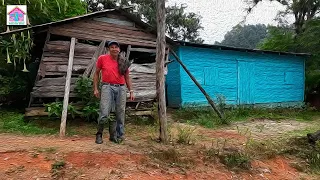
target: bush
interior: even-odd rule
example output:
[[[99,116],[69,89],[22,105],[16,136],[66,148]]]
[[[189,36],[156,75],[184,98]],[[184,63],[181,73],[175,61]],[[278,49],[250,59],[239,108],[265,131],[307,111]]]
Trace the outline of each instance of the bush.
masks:
[[[70,114],[73,118],[76,116],[80,116],[84,118],[88,121],[93,121],[97,120],[99,111],[99,102],[97,98],[93,95],[93,80],[89,78],[85,77],[82,77],[78,79],[76,83],[75,92],[77,96],[81,101],[81,106],[77,109],[70,103],[68,106],[68,114]],[[61,117],[63,106],[62,102],[54,102],[52,103],[44,105],[46,106],[46,111],[49,112],[49,116],[54,116]]]

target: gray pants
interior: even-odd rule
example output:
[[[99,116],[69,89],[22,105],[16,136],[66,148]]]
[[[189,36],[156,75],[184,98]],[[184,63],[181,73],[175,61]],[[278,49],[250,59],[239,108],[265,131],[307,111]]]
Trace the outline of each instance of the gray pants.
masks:
[[[103,84],[101,88],[100,110],[99,118],[98,119],[98,124],[105,124],[107,120],[114,121],[113,119],[109,118],[110,114],[110,112],[114,112],[116,113],[117,131],[117,136],[118,138],[123,136],[124,134],[125,111],[126,105],[126,87],[124,86],[114,86],[107,84]]]

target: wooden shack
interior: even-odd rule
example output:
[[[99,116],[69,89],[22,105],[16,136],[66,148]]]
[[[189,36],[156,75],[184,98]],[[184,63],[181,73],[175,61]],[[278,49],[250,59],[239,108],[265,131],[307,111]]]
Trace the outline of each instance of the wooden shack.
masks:
[[[42,52],[39,68],[37,75],[35,84],[31,93],[29,107],[34,107],[41,106],[45,103],[55,101],[64,97],[65,85],[67,72],[71,38],[75,38],[76,42],[74,50],[74,55],[70,89],[70,99],[75,97],[74,89],[76,80],[81,76],[92,77],[95,69],[95,62],[100,54],[108,53],[105,45],[108,41],[115,40],[119,42],[121,47],[121,51],[124,52],[126,57],[133,63],[130,68],[130,73],[135,93],[135,102],[140,102],[153,101],[156,97],[156,74],[155,64],[156,42],[156,34],[152,31],[150,26],[146,24],[136,17],[120,9],[109,9],[106,10],[71,18],[56,22],[31,27],[35,33],[46,33],[46,36]]]

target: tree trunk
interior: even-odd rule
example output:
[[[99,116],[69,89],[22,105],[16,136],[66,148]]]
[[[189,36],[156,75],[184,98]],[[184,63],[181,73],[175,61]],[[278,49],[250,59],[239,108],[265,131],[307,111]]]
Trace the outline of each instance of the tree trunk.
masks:
[[[66,126],[67,113],[69,96],[70,89],[70,85],[72,72],[73,63],[74,55],[75,43],[76,39],[74,38],[71,39],[70,48],[69,59],[67,73],[66,81],[65,86],[65,91],[63,105],[63,110],[61,119],[60,132],[60,137],[61,137],[65,136]]]
[[[158,111],[160,127],[160,141],[166,143],[167,141],[167,123],[166,110],[165,93],[164,82],[165,84],[164,74],[164,70],[165,50],[166,46],[165,35],[165,0],[157,0],[157,43],[156,64],[156,83],[158,102]]]

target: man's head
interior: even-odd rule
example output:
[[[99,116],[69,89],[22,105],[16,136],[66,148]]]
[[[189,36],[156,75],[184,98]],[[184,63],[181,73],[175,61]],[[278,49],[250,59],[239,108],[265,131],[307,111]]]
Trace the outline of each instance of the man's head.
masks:
[[[115,57],[118,56],[118,55],[120,51],[120,46],[118,42],[116,41],[110,41],[108,44],[109,51],[111,56]]]

